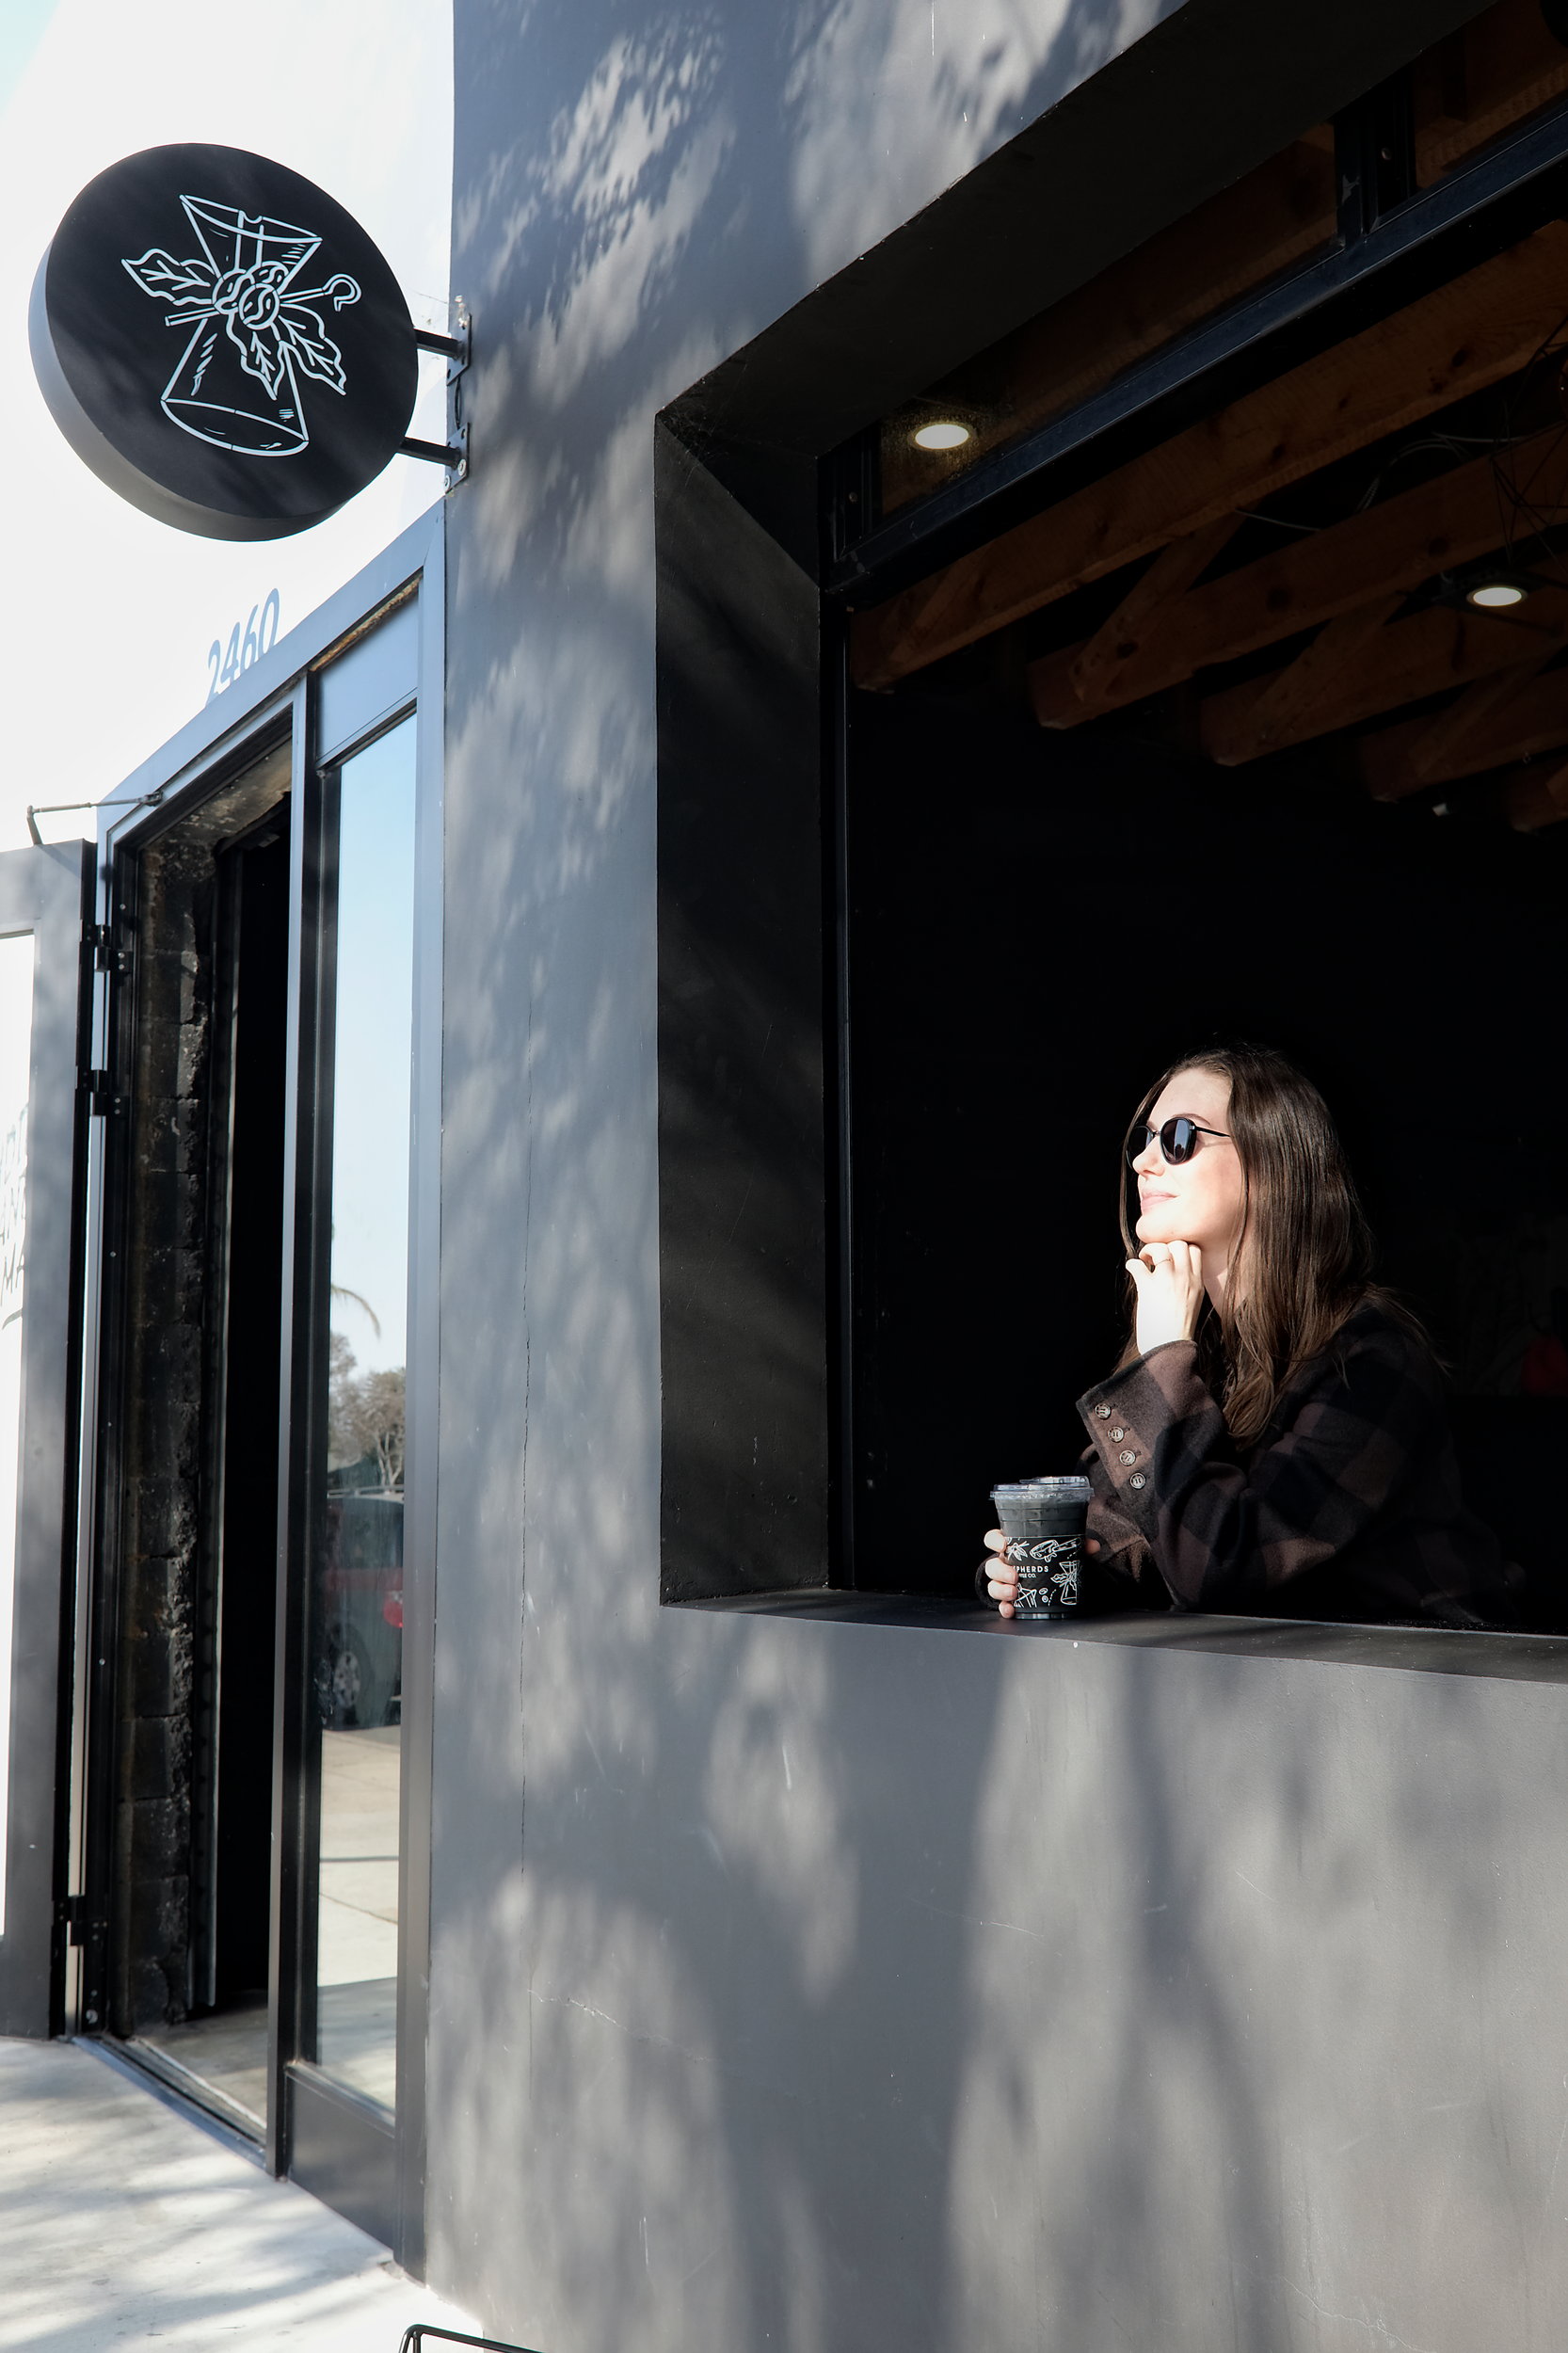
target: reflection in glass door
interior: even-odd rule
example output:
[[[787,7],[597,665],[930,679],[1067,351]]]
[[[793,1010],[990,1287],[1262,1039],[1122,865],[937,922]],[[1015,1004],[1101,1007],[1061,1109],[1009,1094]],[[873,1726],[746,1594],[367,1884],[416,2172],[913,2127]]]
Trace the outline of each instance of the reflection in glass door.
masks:
[[[339,2085],[390,2110],[395,2105],[400,1790],[405,1396],[408,1277],[415,817],[415,722],[410,716],[327,776],[324,810],[332,948],[323,975],[334,1012],[327,1034],[331,1128],[326,1189],[329,1220],[326,1449],[317,1450],[308,1565],[312,1808],[306,1944],[301,2053]]]

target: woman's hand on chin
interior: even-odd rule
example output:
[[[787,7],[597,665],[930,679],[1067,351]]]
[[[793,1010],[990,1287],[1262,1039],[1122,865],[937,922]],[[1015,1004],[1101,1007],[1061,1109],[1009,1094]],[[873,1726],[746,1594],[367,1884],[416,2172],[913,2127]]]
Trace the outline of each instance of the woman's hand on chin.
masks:
[[[1168,1342],[1193,1337],[1204,1296],[1201,1249],[1197,1245],[1176,1240],[1144,1243],[1138,1257],[1126,1262],[1137,1290],[1135,1338],[1141,1355]]]
[[[1007,1539],[1001,1530],[993,1529],[983,1539],[991,1558],[982,1565],[988,1577],[987,1591],[1002,1617],[1011,1619],[1016,1613],[1018,1579],[1017,1569],[1007,1562],[1004,1557]],[[1087,1538],[1085,1544],[1085,1551],[1092,1556],[1099,1550],[1098,1539]]]

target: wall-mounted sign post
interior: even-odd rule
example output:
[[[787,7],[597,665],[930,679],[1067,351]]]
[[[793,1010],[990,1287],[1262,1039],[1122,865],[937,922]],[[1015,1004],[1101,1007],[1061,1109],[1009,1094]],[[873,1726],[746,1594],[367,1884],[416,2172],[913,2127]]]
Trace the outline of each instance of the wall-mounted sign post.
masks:
[[[65,214],[37,272],[30,311],[31,357],[49,410],[78,456],[119,495],[164,522],[211,537],[251,541],[290,536],[322,521],[369,484],[400,450],[464,471],[461,450],[408,440],[421,344],[461,359],[460,342],[417,332],[391,267],[360,225],[317,185],[261,155],[211,144],[152,148],[111,166],[85,187]]]

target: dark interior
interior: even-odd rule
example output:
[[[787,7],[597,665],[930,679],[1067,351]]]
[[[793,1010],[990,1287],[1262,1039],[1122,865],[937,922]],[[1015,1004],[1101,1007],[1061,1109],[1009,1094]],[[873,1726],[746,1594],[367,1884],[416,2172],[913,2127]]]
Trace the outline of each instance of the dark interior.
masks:
[[[125,1019],[134,1113],[118,1138],[125,1253],[118,1705],[120,1721],[111,2025],[217,2092],[229,2119],[259,2131],[265,2113],[277,1558],[285,1071],[289,915],[289,743],[277,742],[142,851],[126,881],[127,924],[135,940]]]
[[[1568,1411],[1568,1132],[1551,1043],[1568,945],[1568,827],[1518,835],[1486,801],[1376,803],[1316,746],[1248,770],[1222,770],[1136,727],[1048,734],[991,695],[944,692],[927,679],[891,695],[852,696],[847,787],[852,1064],[855,1582],[872,1590],[967,1593],[996,1480],[1071,1467],[1084,1440],[1072,1401],[1109,1370],[1121,1345],[1120,1144],[1144,1088],[1171,1060],[1219,1037],[1276,1044],[1316,1078],[1341,1127],[1381,1247],[1383,1274],[1424,1318],[1447,1364],[1467,1498],[1529,1574],[1528,1623],[1568,1629],[1555,1473]]]
[[[215,1908],[215,1987],[217,2005],[266,1988],[268,1972],[280,1331],[289,855],[286,805],[248,840],[219,860],[232,870],[223,900],[232,911],[232,933],[219,950],[232,973],[233,1069],[227,1245],[228,1311],[224,1351],[223,1487]]]

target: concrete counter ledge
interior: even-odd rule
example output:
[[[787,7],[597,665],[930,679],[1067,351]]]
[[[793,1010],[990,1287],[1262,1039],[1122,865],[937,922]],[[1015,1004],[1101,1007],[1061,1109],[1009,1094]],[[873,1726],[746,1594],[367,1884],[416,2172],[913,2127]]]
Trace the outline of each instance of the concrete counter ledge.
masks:
[[[1000,1637],[1011,1641],[1105,1644],[1154,1651],[1286,1659],[1495,1679],[1568,1684],[1568,1638],[1544,1634],[1353,1624],[1210,1614],[1155,1612],[1087,1617],[1079,1621],[1003,1621],[996,1612],[961,1600],[824,1589],[701,1599],[671,1605],[680,1609]]]

